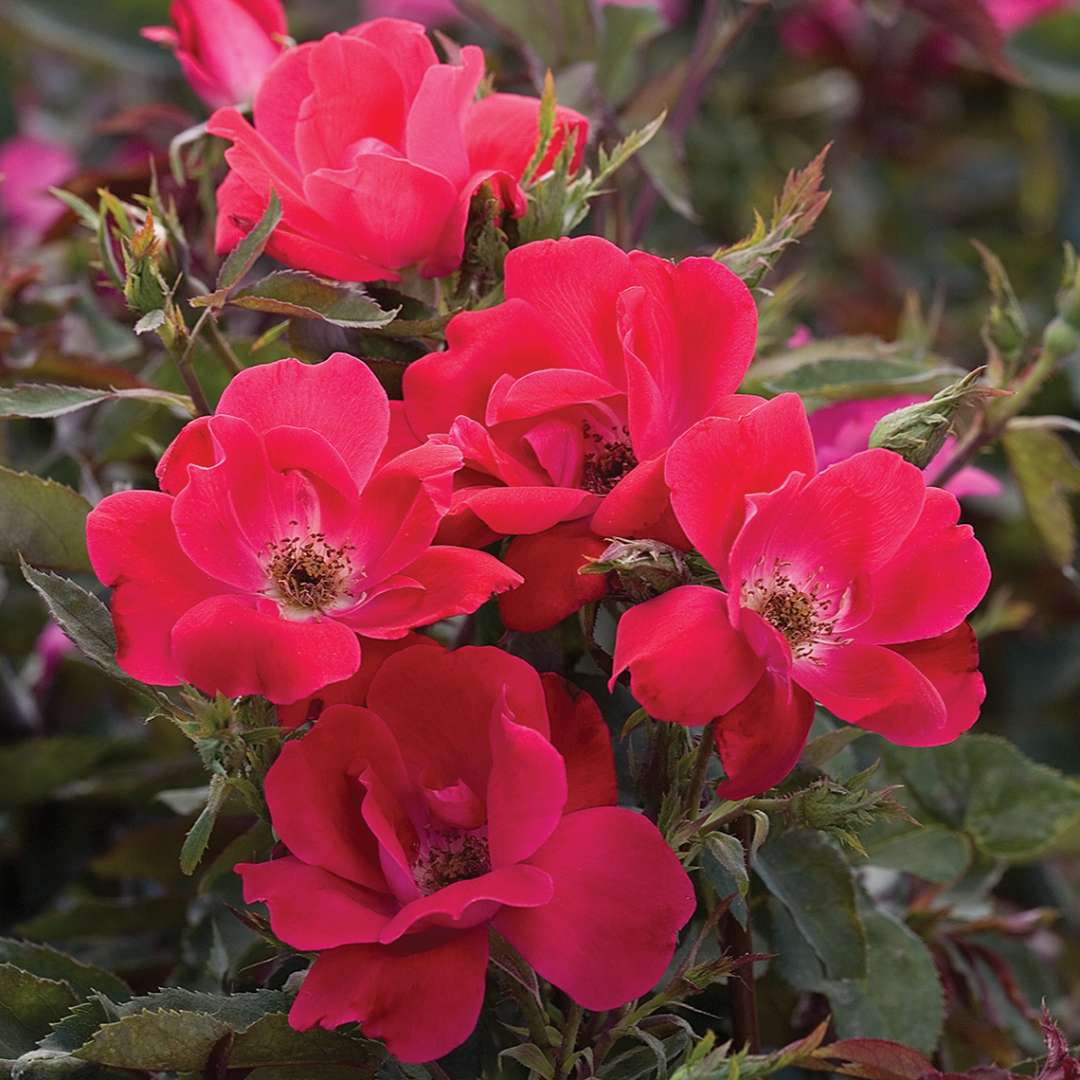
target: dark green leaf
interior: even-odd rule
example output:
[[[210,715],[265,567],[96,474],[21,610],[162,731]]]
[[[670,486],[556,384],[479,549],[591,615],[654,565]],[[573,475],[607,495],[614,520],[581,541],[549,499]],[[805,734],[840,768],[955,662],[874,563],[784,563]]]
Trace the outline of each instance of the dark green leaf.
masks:
[[[281,220],[282,209],[275,191],[271,191],[268,205],[262,216],[250,233],[233,249],[220,268],[216,283],[217,289],[227,291],[239,282],[248,272],[265,249],[272,233]]]
[[[43,599],[52,617],[86,657],[107,673],[119,679],[127,679],[115,662],[117,644],[111,615],[105,605],[96,597],[73,581],[48,572],[35,570],[24,563],[22,569],[25,579]]]
[[[971,842],[962,834],[950,829],[935,825],[916,828],[904,827],[898,830],[894,828],[883,830],[880,838],[871,834],[863,836],[870,863],[875,866],[904,871],[931,882],[945,884],[958,879],[965,873],[972,861]]]
[[[1003,440],[1003,445],[1029,515],[1052,560],[1060,567],[1070,566],[1076,557],[1076,527],[1070,497],[1080,492],[1080,465],[1069,446],[1060,435],[1046,428],[1018,427],[1008,431]]]
[[[283,1012],[266,1015],[237,1035],[229,1061],[231,1068],[251,1068],[265,1065],[284,1064],[296,1065],[351,1064],[370,1067],[372,1072],[386,1054],[380,1043],[339,1033],[316,1029],[299,1033],[289,1026],[287,1015]]]
[[[14,471],[0,466],[0,563],[18,564],[20,556],[35,567],[66,571],[84,571],[90,569],[85,537],[85,522],[91,506],[79,493],[63,485],[38,476]]]
[[[0,807],[20,806],[46,799],[59,787],[83,775],[106,756],[113,746],[107,739],[94,736],[64,735],[31,739],[0,747]]]
[[[745,900],[749,887],[749,877],[745,860],[745,848],[737,837],[724,833],[714,833],[707,838],[700,857],[702,871],[706,879],[720,898],[731,897],[731,911],[745,927],[747,910]]]
[[[1050,767],[1032,762],[1008,741],[991,735],[966,735],[952,744],[931,749],[912,749],[889,746],[882,748],[885,760],[918,803],[916,817],[932,816],[940,822],[967,833],[981,852],[990,857],[1015,862],[1027,861],[1074,843],[1074,830],[1080,827],[1080,783]]]
[[[6,962],[0,964],[0,1053],[8,1057],[14,1057],[33,1049],[39,1040],[48,1033],[50,1024],[60,1019],[78,1001],[70,987],[63,982],[37,975]]]
[[[116,1067],[154,1071],[200,1070],[216,1043],[230,1032],[229,1026],[220,1019],[205,1013],[170,1011],[141,1011],[104,1025],[98,1029],[84,1045],[74,1052],[74,1056],[92,1062]]]
[[[183,874],[190,876],[194,871],[200,862],[209,842],[216,820],[228,793],[228,782],[224,776],[216,773],[211,779],[207,802],[186,836],[180,851],[179,865]]]
[[[123,981],[111,973],[85,963],[48,945],[0,937],[0,963],[13,964],[40,977],[62,981],[71,987],[79,998],[87,997],[94,991],[100,991],[115,1000],[124,1000],[130,996],[130,990]]]
[[[758,854],[753,867],[771,894],[783,905],[797,929],[812,949],[831,979],[859,979],[866,971],[866,935],[857,909],[855,884],[851,869],[836,844],[820,832],[803,829],[791,829],[770,837]]]
[[[0,419],[13,418],[51,418],[61,416],[107,400],[133,400],[162,405],[182,412],[190,416],[195,414],[190,397],[154,388],[106,389],[43,383],[22,383],[9,387],[0,387]]]
[[[391,322],[399,309],[385,311],[358,285],[327,280],[304,271],[284,270],[273,273],[236,293],[229,302],[247,309],[299,318],[321,320],[342,328],[357,329],[378,329]]]
[[[18,933],[37,939],[61,940],[112,935],[131,935],[142,931],[171,929],[184,921],[185,904],[181,896],[163,896],[147,899],[83,899],[57,910],[46,911],[18,924],[15,928]]]

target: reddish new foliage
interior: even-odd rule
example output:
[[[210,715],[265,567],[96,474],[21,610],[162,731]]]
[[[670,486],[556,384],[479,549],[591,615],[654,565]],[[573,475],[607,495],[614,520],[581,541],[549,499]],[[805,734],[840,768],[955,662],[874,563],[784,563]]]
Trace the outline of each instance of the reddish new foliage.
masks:
[[[266,900],[274,933],[293,947],[318,954],[291,1010],[291,1023],[300,1029],[361,1021],[365,1035],[384,1039],[393,1056],[411,1063],[437,1058],[465,1040],[475,1026],[483,998],[491,926],[542,975],[589,1010],[610,1010],[650,990],[672,959],[678,932],[694,910],[694,889],[671,849],[647,818],[615,806],[615,781],[609,736],[594,701],[554,675],[539,676],[526,662],[494,648],[463,648],[451,653],[417,646],[387,659],[367,689],[367,708],[335,704],[303,739],[287,743],[265,782],[274,828],[290,854],[266,863],[241,865],[246,901]]]
[[[385,460],[390,415],[386,394],[367,365],[340,352],[317,366],[286,360],[244,371],[226,388],[215,415],[190,422],[166,452],[157,469],[161,492],[131,491],[110,495],[95,508],[88,521],[88,545],[95,572],[112,588],[120,667],[142,682],[171,685],[186,681],[209,693],[260,694],[276,703],[291,703],[356,672],[362,659],[358,636],[400,639],[412,628],[475,609],[493,593],[513,586],[521,579],[490,555],[464,548],[432,546],[433,535],[449,505],[453,473],[461,466],[461,454],[451,446],[428,445]]]
[[[731,799],[757,793],[780,781],[798,760],[817,700],[837,716],[905,745],[928,746],[949,742],[974,723],[985,693],[974,638],[963,620],[985,594],[990,574],[983,550],[968,526],[958,525],[959,507],[954,495],[926,486],[922,473],[890,451],[869,449],[816,473],[815,449],[799,397],[785,394],[737,419],[708,419],[694,426],[672,447],[665,466],[674,512],[688,537],[718,573],[727,592],[699,586],[682,586],[628,611],[619,623],[614,672],[629,670],[634,696],[655,718],[698,726],[718,717],[717,744],[728,777],[720,792]]]
[[[401,269],[417,266],[423,276],[447,275],[460,265],[471,198],[486,183],[514,217],[525,213],[525,198],[519,182],[538,142],[540,100],[507,93],[474,98],[485,69],[482,49],[465,45],[458,63],[440,63],[421,25],[394,19],[378,19],[286,51],[268,72],[254,99],[253,125],[234,108],[219,109],[209,121],[209,130],[234,143],[226,155],[231,170],[218,191],[217,249],[228,252],[263,214],[273,189],[281,201],[284,217],[270,240],[268,252],[288,265],[344,281],[397,280]],[[570,109],[558,110],[556,136],[540,169],[547,169],[567,137],[576,140],[575,169],[584,150],[588,121]]]
[[[143,28],[142,36],[172,49],[191,87],[208,106],[217,107],[250,101],[266,73],[283,49],[288,31],[284,9],[280,0],[172,0],[170,15],[175,27],[157,26]]]
[[[533,243],[511,252],[506,261],[505,303],[456,316],[447,328],[448,351],[429,355],[408,367],[404,382],[405,412],[415,435],[459,448],[465,460],[443,535],[461,542],[484,543],[498,535],[531,537],[511,543],[506,559],[526,576],[526,585],[506,598],[501,614],[511,628],[533,630],[551,625],[603,591],[603,580],[577,574],[587,555],[599,553],[607,536],[648,537],[687,546],[684,534],[671,515],[663,476],[665,455],[673,440],[702,417],[741,414],[760,399],[734,394],[751,360],[756,332],[756,307],[743,281],[711,259],[691,258],[675,264],[643,252],[626,253],[598,236]]]

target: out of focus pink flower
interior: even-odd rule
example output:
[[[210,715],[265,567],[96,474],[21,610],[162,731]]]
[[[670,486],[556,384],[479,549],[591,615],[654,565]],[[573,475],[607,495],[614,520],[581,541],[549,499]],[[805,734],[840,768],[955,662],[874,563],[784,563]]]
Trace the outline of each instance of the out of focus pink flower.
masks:
[[[804,324],[800,324],[795,329],[785,343],[787,349],[794,349],[803,347],[811,343],[813,339],[813,335],[808,326]]]
[[[173,0],[169,11],[174,26],[153,26],[142,29],[142,36],[169,48],[174,52],[188,82],[197,95],[212,108],[250,101],[267,71],[284,47],[287,24],[281,0]]]
[[[1075,0],[985,0],[987,8],[1003,32],[1008,35],[1016,32],[1031,22],[1043,16],[1070,8],[1076,8]]]
[[[841,402],[820,409],[809,416],[816,449],[818,469],[823,469],[866,449],[871,432],[878,421],[888,413],[926,399],[919,396],[898,396],[866,400]],[[989,473],[974,467],[968,467],[959,471],[944,487],[958,497],[981,495],[992,496],[1001,493],[1001,483]],[[955,439],[950,438],[924,472],[928,484],[932,485],[951,459],[955,446]]]
[[[56,622],[50,620],[45,626],[36,640],[33,651],[36,667],[33,689],[36,695],[40,698],[48,691],[55,679],[59,667],[63,660],[75,650],[74,645]]]
[[[361,17],[367,19],[382,17],[394,17],[416,21],[428,26],[445,25],[460,18],[461,14],[453,0],[361,0]],[[599,6],[646,7],[658,8],[669,24],[673,25],[682,19],[686,10],[686,0],[599,0]]]
[[[75,170],[77,162],[70,150],[61,143],[26,135],[18,135],[0,144],[0,218],[13,247],[23,247],[36,241],[63,212],[63,205],[49,193],[48,188],[61,183]]]

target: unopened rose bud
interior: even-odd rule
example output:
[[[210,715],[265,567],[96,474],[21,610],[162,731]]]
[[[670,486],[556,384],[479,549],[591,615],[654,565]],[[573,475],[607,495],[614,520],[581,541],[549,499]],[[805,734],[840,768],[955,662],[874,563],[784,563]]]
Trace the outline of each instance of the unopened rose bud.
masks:
[[[869,447],[892,450],[920,469],[926,468],[941,450],[959,415],[983,398],[1001,396],[1005,392],[977,383],[984,369],[980,368],[967,374],[926,401],[913,404],[888,414],[876,424],[870,436]]]
[[[686,554],[671,546],[655,540],[631,540],[615,539],[596,560],[581,568],[580,573],[587,574],[613,573],[617,575],[618,591],[631,601],[640,602],[692,581],[693,575]]]

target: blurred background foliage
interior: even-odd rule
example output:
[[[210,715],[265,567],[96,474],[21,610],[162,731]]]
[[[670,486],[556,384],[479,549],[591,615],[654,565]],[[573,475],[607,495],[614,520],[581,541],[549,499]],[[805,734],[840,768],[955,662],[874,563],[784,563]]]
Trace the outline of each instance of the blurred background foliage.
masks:
[[[1015,34],[1003,56],[960,42],[901,0],[875,4],[854,34],[840,34],[799,0],[753,5],[697,2],[671,27],[653,11],[606,7],[600,31],[566,33],[556,23],[574,3],[463,3],[476,20],[443,27],[450,38],[483,44],[500,89],[530,89],[550,65],[561,101],[587,111],[605,144],[668,108],[665,129],[597,204],[582,229],[678,257],[732,243],[749,231],[753,206],[767,212],[790,169],[803,166],[827,143],[830,207],[767,283],[763,329],[773,351],[800,326],[816,338],[871,334],[889,340],[933,326],[935,352],[966,368],[984,363],[988,286],[973,237],[999,255],[1033,327],[1049,320],[1062,270],[1062,241],[1080,244],[1080,11],[1046,16]],[[946,1068],[992,1059],[1011,1065],[1040,1051],[1033,1016],[1044,996],[1072,1039],[1080,1038],[1080,828],[1077,785],[1037,763],[1080,776],[1080,587],[1073,565],[1055,566],[997,452],[978,463],[1003,478],[1004,494],[964,504],[989,552],[997,581],[979,619],[989,695],[978,732],[997,736],[924,757],[863,738],[828,763],[834,775],[850,776],[879,757],[925,831],[893,823],[861,836],[869,856],[842,851],[831,838],[805,873],[844,911],[868,904],[861,889],[890,897],[906,928],[877,912],[858,924],[886,943],[857,981],[819,970],[803,955],[814,928],[791,923],[794,884],[776,846],[761,866],[769,896],[759,897],[761,948],[784,955],[760,984],[766,1041],[780,1045],[833,1009],[854,1029],[906,1012],[893,1034],[928,1049],[947,1010]],[[257,926],[235,914],[241,903],[231,864],[265,840],[242,805],[226,805],[200,878],[181,875],[175,856],[205,797],[205,772],[183,735],[167,722],[146,721],[146,701],[70,652],[31,590],[10,566],[0,578],[0,931],[53,943],[146,991],[171,981],[199,991],[259,986],[271,956]],[[0,140],[27,134],[69,146],[74,160],[52,180],[91,200],[102,185],[122,197],[149,190],[152,166],[183,220],[197,270],[207,251],[215,148],[182,188],[169,174],[168,143],[205,116],[169,55],[138,37],[140,26],[166,21],[166,0],[0,0]],[[122,301],[100,285],[88,233],[64,210],[35,249],[18,244],[11,221],[0,257],[0,386],[29,379],[103,387],[184,388],[147,335],[136,339]],[[58,479],[93,499],[121,484],[149,485],[156,457],[184,417],[156,402],[115,401],[53,420],[0,421],[0,463]],[[357,21],[354,0],[307,0],[290,5],[290,29],[299,41]],[[267,361],[306,343],[272,335],[273,320],[242,314],[229,324],[242,360]],[[1061,371],[1041,389],[1035,411],[1080,417],[1080,367]],[[703,39],[715,51],[694,94],[682,97],[688,69]],[[946,1000],[919,999],[927,971],[912,971],[930,955]],[[196,363],[207,387],[220,392],[225,376],[212,356],[198,353]],[[829,869],[838,859],[861,870],[860,892]],[[913,958],[891,939],[910,932],[930,947]],[[552,642],[517,642],[512,647],[536,661]],[[981,784],[1000,801],[991,815],[979,801]],[[891,1001],[874,998],[874,983],[893,986]],[[58,570],[84,572],[79,556]],[[800,777],[821,780],[820,764]]]

